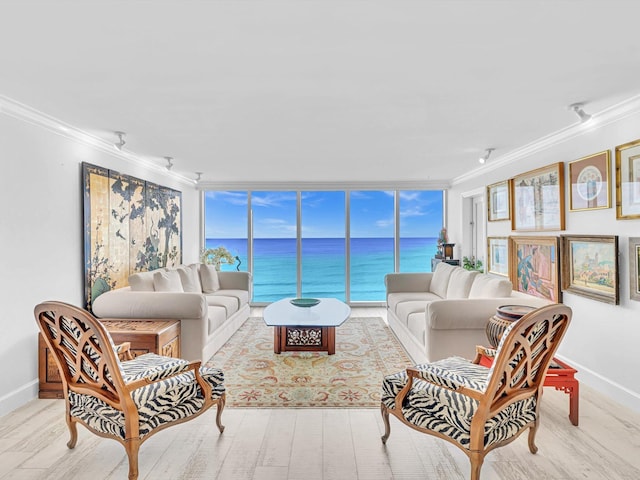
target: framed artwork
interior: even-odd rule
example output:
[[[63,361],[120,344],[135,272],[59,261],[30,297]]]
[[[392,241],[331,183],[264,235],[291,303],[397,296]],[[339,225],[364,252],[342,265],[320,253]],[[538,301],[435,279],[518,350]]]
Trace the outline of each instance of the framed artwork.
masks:
[[[587,235],[583,236],[563,235],[562,240],[562,287],[565,291],[615,305],[619,304],[618,285],[618,236],[611,236]]]
[[[573,211],[610,208],[610,173],[610,152],[607,150],[570,162],[569,161],[570,197],[570,210]]]
[[[152,270],[167,266],[178,266],[182,260],[182,229],[181,192],[87,163],[82,163],[83,187],[85,306],[90,311],[93,300],[106,291],[128,285],[128,276],[134,272]]]
[[[488,221],[493,221],[510,220],[510,197],[509,180],[497,183],[487,186]]]
[[[490,273],[504,276],[508,276],[509,272],[508,241],[508,237],[488,237],[487,240],[488,248],[487,257],[488,261],[487,268],[487,272]]]
[[[561,294],[559,282],[559,238],[554,236],[539,236],[533,237],[513,236],[508,238],[510,243],[509,251],[510,257],[510,278],[514,289],[529,294],[549,300],[556,303],[561,301]]]
[[[640,301],[640,237],[629,237],[629,261],[630,283],[630,296],[631,300]]]
[[[623,219],[640,218],[640,139],[615,147],[616,161],[616,219]]]
[[[564,207],[564,176],[563,163],[559,162],[516,176],[511,180],[512,224],[512,230],[521,231],[551,231],[564,230],[565,226]]]

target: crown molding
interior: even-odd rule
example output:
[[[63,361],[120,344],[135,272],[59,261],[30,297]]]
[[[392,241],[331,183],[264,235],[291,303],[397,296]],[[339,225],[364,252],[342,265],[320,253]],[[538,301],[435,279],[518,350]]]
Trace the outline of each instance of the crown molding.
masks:
[[[627,117],[640,113],[640,94],[621,102],[592,115],[592,119],[587,124],[577,123],[550,134],[496,158],[484,165],[455,178],[451,182],[452,186],[471,180],[480,175],[493,171],[570,140],[592,132],[607,125],[617,122]]]
[[[169,171],[163,166],[159,165],[150,159],[142,157],[128,150],[115,150],[113,143],[65,123],[56,118],[2,95],[0,95],[0,113],[41,128],[68,139],[87,146],[104,153],[139,165],[146,169],[155,171],[172,178],[185,185],[195,186],[194,180],[178,173]]]
[[[380,190],[445,190],[451,187],[450,183],[445,181],[410,181],[388,182],[217,182],[199,181],[196,186],[197,190],[254,191],[339,191]]]

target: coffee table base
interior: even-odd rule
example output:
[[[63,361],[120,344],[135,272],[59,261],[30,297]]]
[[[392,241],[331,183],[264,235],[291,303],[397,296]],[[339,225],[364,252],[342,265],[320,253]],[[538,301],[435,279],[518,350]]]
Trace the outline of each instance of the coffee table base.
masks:
[[[300,326],[274,326],[274,352],[277,354],[287,351],[325,351],[330,355],[335,354],[335,327],[330,326],[328,327],[312,326],[308,327]]]

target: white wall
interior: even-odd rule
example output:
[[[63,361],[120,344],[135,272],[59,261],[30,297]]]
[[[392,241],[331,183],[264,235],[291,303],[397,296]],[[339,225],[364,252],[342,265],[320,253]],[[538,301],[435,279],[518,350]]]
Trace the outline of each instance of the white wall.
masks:
[[[544,140],[545,149],[521,149],[530,153],[512,157],[509,163],[475,178],[457,182],[449,193],[449,231],[451,240],[461,244],[461,253],[467,252],[469,239],[465,237],[463,215],[468,200],[463,198],[465,193],[533,169],[557,162],[565,162],[565,184],[568,184],[568,162],[608,149],[611,151],[611,209],[573,212],[568,211],[569,189],[565,187],[566,230],[562,232],[541,232],[542,235],[580,234],[593,235],[619,235],[619,251],[620,305],[614,306],[569,293],[563,293],[563,302],[573,309],[573,321],[559,353],[579,370],[578,379],[640,412],[640,357],[637,352],[640,335],[640,302],[630,300],[628,245],[628,236],[640,236],[640,220],[616,220],[615,203],[615,147],[640,138],[640,114],[636,108],[635,113],[603,126],[594,117],[594,125],[580,125],[575,127],[572,134],[558,136],[558,142]],[[511,231],[510,221],[487,223],[487,236],[509,236],[517,233]],[[528,231],[522,235],[537,235]]]
[[[0,277],[0,286],[2,311],[0,317],[0,416],[36,397],[38,388],[37,329],[33,314],[34,305],[45,300],[60,300],[81,306],[83,302],[83,249],[81,163],[85,161],[182,191],[183,211],[183,260],[188,263],[197,260],[199,247],[199,195],[192,186],[119,157],[115,151],[113,155],[0,112],[0,156],[2,168],[0,175],[0,251],[3,273]]]

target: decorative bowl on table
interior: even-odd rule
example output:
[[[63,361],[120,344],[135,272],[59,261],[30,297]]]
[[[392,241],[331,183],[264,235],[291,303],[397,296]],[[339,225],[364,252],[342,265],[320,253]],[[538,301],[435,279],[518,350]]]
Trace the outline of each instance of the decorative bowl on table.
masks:
[[[295,306],[300,307],[312,307],[319,304],[320,300],[319,299],[311,298],[295,298],[290,300],[290,303]]]
[[[504,332],[512,322],[519,320],[523,316],[532,311],[535,310],[535,307],[520,305],[505,305],[497,308],[494,316],[490,318],[486,326],[486,333],[488,341],[493,348],[497,348],[497,347]]]

